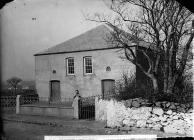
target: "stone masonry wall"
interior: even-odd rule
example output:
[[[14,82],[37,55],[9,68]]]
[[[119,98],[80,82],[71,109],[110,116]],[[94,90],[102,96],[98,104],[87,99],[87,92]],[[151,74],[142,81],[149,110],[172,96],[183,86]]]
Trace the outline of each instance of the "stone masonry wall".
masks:
[[[140,98],[135,98],[137,99],[132,99],[120,102],[113,100],[108,101],[100,99],[97,99],[95,103],[96,109],[96,120],[102,121],[106,121],[107,122],[107,126],[112,128],[117,127],[129,127],[146,128],[150,128],[155,130],[159,130],[163,131],[167,133],[175,133],[182,134],[188,136],[193,136],[192,131],[193,122],[192,118],[193,116],[192,103],[182,104],[163,101],[165,102],[157,102],[153,104],[147,102],[149,101],[145,100],[144,100]]]

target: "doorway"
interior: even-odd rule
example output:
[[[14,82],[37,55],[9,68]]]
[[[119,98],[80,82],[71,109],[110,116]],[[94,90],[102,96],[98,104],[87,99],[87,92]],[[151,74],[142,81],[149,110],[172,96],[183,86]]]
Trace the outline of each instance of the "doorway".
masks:
[[[114,86],[115,88],[115,80],[111,79],[105,79],[101,81],[102,83],[102,92],[103,98],[107,95],[113,94],[115,90]]]
[[[52,80],[54,81],[50,81],[50,102],[55,102],[53,103],[60,102],[61,97],[60,92],[60,81],[56,80]]]

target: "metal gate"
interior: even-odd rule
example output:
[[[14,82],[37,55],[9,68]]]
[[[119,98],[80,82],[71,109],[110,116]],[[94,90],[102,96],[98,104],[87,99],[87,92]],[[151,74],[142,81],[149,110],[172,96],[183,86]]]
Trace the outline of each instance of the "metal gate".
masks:
[[[112,92],[108,93],[104,94],[106,95],[98,95],[87,97],[83,97],[79,99],[79,119],[95,119],[95,98],[97,97],[101,99],[104,99],[109,100],[114,98],[115,100],[117,97],[117,95],[112,93]]]
[[[85,97],[80,99],[79,102],[79,119],[95,119],[95,96],[90,96],[92,97]]]

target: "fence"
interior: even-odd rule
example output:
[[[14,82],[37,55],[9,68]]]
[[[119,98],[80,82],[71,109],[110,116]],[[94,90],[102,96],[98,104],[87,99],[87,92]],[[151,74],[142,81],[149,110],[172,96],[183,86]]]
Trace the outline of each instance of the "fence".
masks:
[[[55,101],[51,101],[49,97],[28,97],[30,96],[24,97],[26,96],[22,97],[21,95],[20,100],[20,105],[29,104],[39,105],[54,106],[70,106],[72,105],[73,99],[71,98],[61,98]]]
[[[78,102],[78,118],[81,119],[95,119],[95,99],[96,97],[101,98],[108,100],[113,98],[117,98],[117,96],[116,94],[108,93],[104,95],[99,95],[87,97],[80,98]],[[57,107],[63,106],[64,108],[64,106],[68,107],[72,106],[73,100],[72,98],[60,98],[59,100],[55,101],[49,101],[51,100],[47,97],[31,97],[27,96],[29,97],[21,97],[20,99],[20,103],[21,105],[28,104],[40,105],[53,106],[59,106]]]
[[[50,98],[46,97],[39,97],[36,95],[29,96],[29,95],[27,96],[20,96],[19,100],[19,104],[24,106],[28,105],[33,106],[31,105],[38,106],[44,106],[51,107],[49,106],[60,107],[72,107],[73,99],[71,98],[60,98],[59,100],[55,101],[51,101]],[[117,94],[113,94],[109,93],[111,94],[99,95],[81,98],[78,102],[78,118],[81,119],[95,119],[95,99],[96,97],[108,100],[113,98],[117,98]],[[16,111],[16,97],[15,95],[13,96],[1,96],[1,109],[3,112],[4,113],[15,113]]]
[[[55,101],[49,101],[51,100],[47,97],[40,97],[36,96],[32,95],[34,96],[20,96],[20,97],[19,101],[20,105],[35,105],[39,106],[37,105],[54,106],[72,106],[73,99],[71,98],[60,98],[60,100],[58,100],[54,102]],[[1,109],[3,113],[15,113],[16,109],[16,97],[18,96],[14,95],[11,95],[13,96],[1,96],[0,99],[0,103]]]
[[[1,109],[2,113],[15,113],[16,107],[16,96],[14,95],[12,96],[2,96],[0,97],[0,101]]]

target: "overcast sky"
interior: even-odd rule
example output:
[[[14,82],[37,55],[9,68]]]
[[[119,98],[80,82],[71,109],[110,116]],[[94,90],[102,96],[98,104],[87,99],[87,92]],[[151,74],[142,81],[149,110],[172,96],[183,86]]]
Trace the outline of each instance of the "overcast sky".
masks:
[[[92,14],[98,12],[108,14],[110,14],[110,11],[105,4],[104,1],[106,2],[110,0],[16,0],[6,5],[0,10],[0,14],[1,40],[0,39],[1,47],[2,58],[1,62],[2,78],[4,81],[13,76],[21,77],[24,80],[34,80],[34,71],[35,67],[34,60],[34,54],[65,41],[82,33],[88,30],[93,28],[98,25],[97,23],[85,20],[83,13],[88,13]],[[130,11],[134,14],[138,12],[131,7]]]
[[[82,12],[87,13],[94,13],[98,11],[106,13],[109,12],[108,9],[102,0],[16,0],[8,4],[3,7],[0,12],[1,16],[1,28],[2,64],[2,79],[5,80],[13,76],[16,76],[26,80],[34,79],[34,54],[48,48],[65,41],[90,29],[98,25],[97,23],[85,20],[83,16]]]

